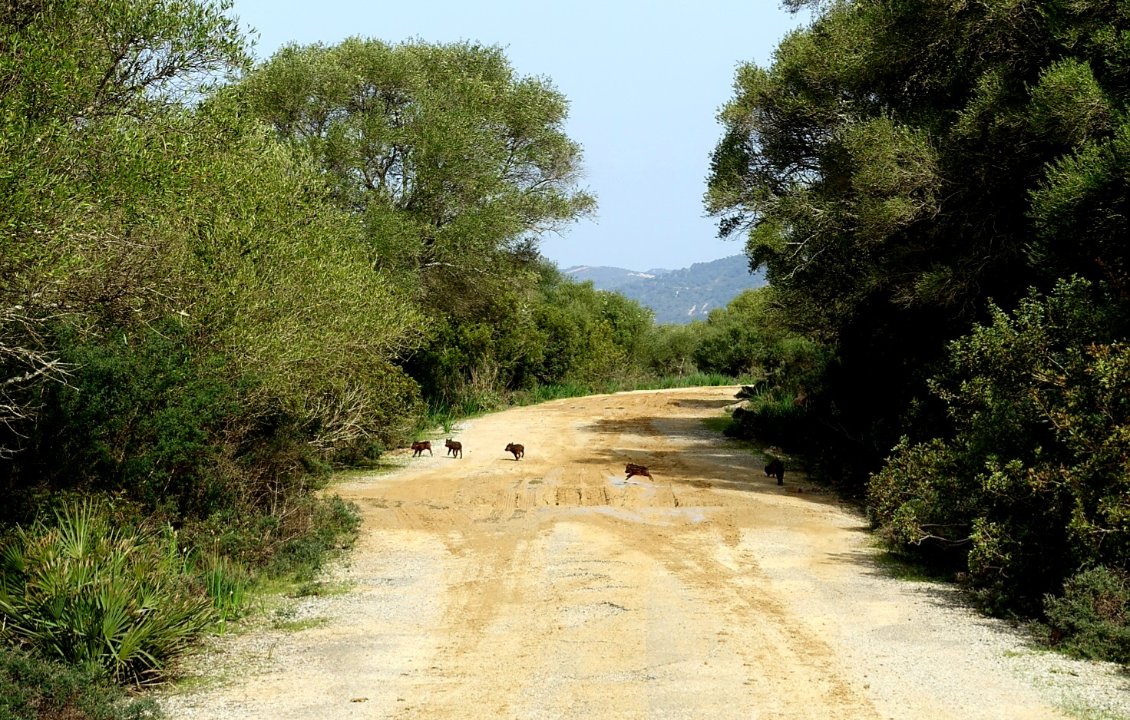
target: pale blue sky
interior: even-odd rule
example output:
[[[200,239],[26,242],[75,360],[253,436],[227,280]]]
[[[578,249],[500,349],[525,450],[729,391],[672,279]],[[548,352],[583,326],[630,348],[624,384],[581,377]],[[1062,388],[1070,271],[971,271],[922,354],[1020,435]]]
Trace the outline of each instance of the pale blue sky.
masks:
[[[702,201],[710,154],[722,131],[715,118],[718,108],[731,97],[734,69],[746,60],[767,66],[780,39],[807,19],[784,12],[775,0],[702,0],[698,2],[619,0],[582,0],[549,2],[424,0],[389,2],[354,0],[234,0],[234,11],[244,25],[258,30],[257,57],[266,58],[286,42],[333,44],[354,35],[397,42],[416,37],[432,42],[474,41],[503,47],[518,74],[545,76],[570,100],[569,136],[584,147],[584,186],[599,196],[598,216],[542,240],[541,253],[563,268],[575,265],[609,265],[641,270],[658,267],[678,268],[743,252],[742,242],[717,240],[715,221],[704,216]]]

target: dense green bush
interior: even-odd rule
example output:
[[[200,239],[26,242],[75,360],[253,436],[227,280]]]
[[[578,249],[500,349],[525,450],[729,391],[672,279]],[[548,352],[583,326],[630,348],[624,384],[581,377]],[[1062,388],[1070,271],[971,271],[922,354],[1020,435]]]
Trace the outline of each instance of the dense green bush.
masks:
[[[1007,312],[1016,308],[1031,286],[1048,293],[1058,278],[1076,275],[1104,284],[1125,297],[1130,290],[1127,236],[1130,60],[1124,48],[1127,6],[1111,2],[964,3],[947,0],[812,2],[804,0],[788,5],[812,9],[812,23],[783,39],[768,65],[745,64],[736,71],[734,97],[718,114],[724,130],[712,158],[706,206],[719,218],[720,234],[744,238],[752,266],[763,267],[793,326],[832,349],[835,361],[827,365],[812,405],[814,429],[822,429],[820,471],[861,488],[904,433],[914,441],[946,432],[926,384],[946,359],[946,345],[984,321],[989,298]]]
[[[265,567],[286,546],[304,542],[304,535],[320,533],[315,517],[331,517],[320,508],[330,501],[314,500],[309,494],[325,486],[332,460],[379,453],[379,439],[367,435],[367,450],[357,441],[337,447],[330,454],[310,443],[320,432],[300,410],[291,410],[263,393],[260,385],[247,378],[231,380],[232,368],[219,358],[200,360],[190,352],[187,329],[174,322],[158,329],[116,333],[104,339],[68,337],[60,343],[72,368],[68,384],[51,387],[45,407],[24,452],[5,467],[11,501],[2,511],[6,521],[28,521],[43,498],[71,488],[122,494],[145,514],[177,525],[183,542],[210,555],[218,554],[246,567]],[[334,542],[316,541],[313,546],[334,546]],[[394,378],[404,377],[393,368]]]
[[[306,502],[310,505],[309,511],[301,515],[306,527],[296,527],[291,530],[289,539],[282,544],[272,560],[272,571],[299,581],[310,580],[322,569],[326,560],[335,550],[352,544],[356,538],[360,525],[360,516],[356,507],[337,496],[309,498]]]
[[[751,379],[750,392],[746,393],[743,405],[735,410],[728,434],[782,446],[799,453],[813,452],[810,428],[809,397],[818,390],[821,376],[828,362],[827,348],[790,329],[785,311],[773,287],[766,287],[742,293],[725,307],[712,311],[706,322],[692,324],[694,344],[692,354],[694,365],[701,371]]]
[[[18,528],[0,552],[0,640],[30,647],[37,653],[76,665],[100,668],[115,681],[142,684],[161,679],[169,662],[185,650],[191,641],[216,621],[213,605],[196,579],[186,571],[185,559],[172,530],[154,531],[126,526],[105,507],[88,502],[63,507],[50,525],[44,522]]]
[[[523,388],[534,382],[533,374],[540,366],[544,349],[544,338],[534,324],[531,314],[496,308],[492,316],[461,322],[440,319],[429,328],[433,335],[425,345],[407,360],[406,369],[420,385],[424,396],[434,409],[445,408],[471,413],[499,407],[503,404],[502,396],[507,388]]]
[[[747,400],[732,412],[732,422],[726,430],[727,435],[742,438],[755,438],[760,441],[798,451],[807,449],[805,441],[808,416],[806,408],[798,402],[794,393],[774,388],[767,388]]]
[[[171,517],[205,516],[215,508],[230,504],[241,491],[233,457],[238,449],[223,440],[238,430],[243,409],[241,389],[228,379],[221,358],[198,360],[188,351],[186,330],[174,323],[158,329],[114,333],[102,338],[87,338],[65,331],[58,341],[62,359],[73,368],[67,384],[53,386],[30,444],[13,469],[22,468],[23,485],[46,484],[57,489],[77,485],[111,491],[126,490],[136,500]]]
[[[0,644],[0,720],[157,720],[162,714],[153,698],[128,698],[123,690],[109,683],[100,669],[79,667],[52,660],[45,660],[27,651],[13,646]]]
[[[891,542],[906,550],[948,548],[966,558],[971,582],[990,607],[1038,612],[1045,593],[1056,593],[1077,568],[1101,565],[1124,570],[1130,554],[1130,370],[1130,349],[1119,340],[1122,313],[1111,312],[1120,302],[1083,280],[1063,281],[1049,297],[1031,296],[1012,315],[996,310],[992,321],[951,345],[951,368],[932,385],[947,407],[954,429],[952,436],[899,444],[883,470],[872,477],[869,488],[874,523]]]
[[[1125,571],[1113,570],[1101,566],[1075,574],[1065,583],[1062,596],[1048,595],[1045,599],[1045,615],[1051,641],[1073,655],[1086,658],[1112,660],[1130,665],[1130,575]]]
[[[594,290],[591,284],[565,282],[543,289],[544,295],[535,312],[537,325],[546,338],[544,359],[537,377],[539,382],[549,384],[564,382],[587,384],[614,377],[623,370],[632,365],[639,342],[650,321],[646,311],[637,304],[617,294]]]
[[[724,308],[713,310],[700,331],[693,358],[699,369],[706,372],[718,372],[733,376],[751,375],[761,378],[766,388],[797,392],[811,388],[818,382],[827,362],[826,351],[821,345],[790,328],[787,313],[778,295],[771,286],[743,292]]]
[[[645,338],[641,359],[645,369],[660,377],[688,375],[697,372],[695,357],[706,324],[699,322],[686,324],[654,326]]]

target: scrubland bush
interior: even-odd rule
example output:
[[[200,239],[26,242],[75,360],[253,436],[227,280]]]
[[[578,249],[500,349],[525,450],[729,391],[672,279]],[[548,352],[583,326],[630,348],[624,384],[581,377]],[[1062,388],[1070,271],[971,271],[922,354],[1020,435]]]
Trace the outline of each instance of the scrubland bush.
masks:
[[[1118,340],[1120,324],[1108,311],[1114,301],[1087,281],[1063,281],[1047,298],[1033,294],[1012,314],[994,310],[992,321],[950,345],[951,368],[933,384],[946,405],[954,427],[953,435],[916,443],[905,439],[869,485],[873,519],[880,532],[897,547],[909,552],[949,550],[967,563],[971,585],[986,605],[998,611],[1052,612],[1063,633],[1078,634],[1067,619],[1092,598],[1115,587],[1114,578],[1123,578],[1130,553],[1130,505],[1126,501],[1130,487],[1130,350]],[[1104,622],[1111,628],[1127,623],[1124,615],[1108,613]],[[1080,568],[1106,567],[1072,580]],[[1066,591],[1064,599],[1044,599]]]
[[[187,572],[184,556],[172,529],[152,530],[124,525],[105,507],[88,502],[63,506],[51,523],[41,522],[18,528],[0,551],[0,639],[30,648],[37,654],[82,667],[99,668],[117,682],[143,684],[162,679],[168,663],[184,651],[195,638],[216,620],[212,602],[197,579]]]
[[[1064,585],[1062,595],[1047,595],[1044,602],[1045,622],[1051,642],[1075,656],[1094,659],[1106,659],[1130,665],[1130,575],[1124,570],[1115,570],[1101,566],[1074,574]]]
[[[46,660],[29,651],[10,645],[0,645],[0,720],[157,720],[161,714],[153,698],[131,698],[121,689],[109,683],[99,668],[75,666],[54,660]]]

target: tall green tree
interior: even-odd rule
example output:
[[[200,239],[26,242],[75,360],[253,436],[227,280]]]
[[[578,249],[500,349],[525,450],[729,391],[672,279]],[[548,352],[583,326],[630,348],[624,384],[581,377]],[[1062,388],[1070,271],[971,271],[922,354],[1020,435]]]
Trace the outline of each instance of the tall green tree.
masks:
[[[724,132],[712,159],[706,206],[719,218],[722,235],[745,234],[752,263],[764,266],[798,327],[833,346],[836,357],[812,406],[827,431],[825,442],[838,448],[825,468],[858,485],[907,428],[926,433],[942,421],[924,386],[948,341],[962,334],[985,313],[987,297],[1011,309],[1031,286],[1048,289],[1059,276],[1072,274],[1125,287],[1125,246],[1117,240],[1127,213],[1123,149],[1130,93],[1126,4],[1086,0],[1069,2],[843,0],[829,3],[791,3],[817,9],[812,25],[785,38],[768,69],[746,64],[737,73],[734,98],[720,112]]]
[[[15,451],[38,406],[37,395],[45,380],[63,381],[67,371],[47,339],[50,322],[87,313],[131,314],[161,297],[159,280],[169,274],[169,263],[155,260],[152,240],[130,212],[118,204],[123,195],[158,179],[144,155],[119,163],[118,168],[131,174],[132,189],[101,195],[104,163],[141,128],[158,138],[169,108],[240,70],[247,62],[243,36],[227,13],[231,2],[147,0],[23,0],[0,5],[0,196],[5,197],[0,212],[0,457]]]
[[[743,292],[728,303],[726,307],[712,310],[701,330],[694,357],[698,369],[705,372],[716,372],[733,376],[756,375],[763,381],[792,392],[805,391],[815,383],[822,364],[821,349],[809,339],[788,329],[788,315],[780,304],[774,287],[764,287]]]
[[[642,352],[652,321],[651,311],[617,293],[595,290],[590,282],[578,283],[563,279],[558,273],[543,277],[542,298],[535,310],[537,326],[545,338],[544,360],[537,372],[538,379],[547,384],[562,383],[592,384],[608,378],[621,376],[642,365]]]
[[[581,148],[563,132],[568,102],[546,79],[517,75],[500,48],[466,43],[443,45],[416,41],[395,45],[355,37],[333,47],[288,45],[248,75],[232,92],[242,105],[273,128],[277,136],[321,168],[337,208],[361,222],[375,268],[396,278],[397,286],[412,290],[427,316],[427,343],[417,351],[402,353],[401,364],[421,384],[428,400],[442,404],[491,406],[503,390],[530,382],[545,350],[533,325],[540,266],[537,243],[544,233],[559,230],[593,210],[595,198],[579,188]]]
[[[501,49],[467,43],[440,45],[416,41],[397,45],[354,37],[334,47],[288,45],[248,76],[238,88],[248,107],[272,126],[281,137],[308,151],[328,174],[338,204],[363,218],[380,267],[406,271],[419,282],[427,305],[459,318],[474,317],[517,272],[532,270],[538,236],[561,228],[594,209],[593,197],[575,187],[580,175],[580,147],[563,133],[568,102],[546,79],[516,75]]]
[[[1126,218],[1130,216],[1130,30],[1130,5],[1102,0],[989,0],[972,4],[956,0],[796,2],[817,9],[814,22],[783,41],[770,68],[742,67],[733,100],[721,112],[726,131],[714,154],[707,201],[725,234],[746,232],[751,261],[763,265],[797,328],[827,342],[835,354],[808,409],[824,471],[858,491],[868,473],[867,498],[873,523],[893,548],[958,569],[992,609],[1045,614],[1057,637],[1087,656],[1128,657],[1126,572],[1130,569],[1127,422],[1127,346],[1130,293]]]
[[[360,218],[336,206],[324,171],[215,89],[247,63],[229,2],[106,2],[9,3],[3,6],[3,42],[10,51],[0,59],[0,168],[6,202],[0,209],[0,451],[0,478],[9,490],[73,485],[128,488],[149,505],[205,515],[236,497],[280,506],[257,481],[283,484],[309,470],[303,461],[376,441],[392,442],[413,423],[418,389],[393,362],[422,341],[417,303],[381,270]]]

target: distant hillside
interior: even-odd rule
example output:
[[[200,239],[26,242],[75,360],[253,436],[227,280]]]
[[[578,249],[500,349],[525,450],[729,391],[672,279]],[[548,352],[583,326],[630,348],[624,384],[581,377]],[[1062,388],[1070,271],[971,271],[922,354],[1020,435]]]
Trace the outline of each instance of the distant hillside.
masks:
[[[600,290],[618,291],[623,287],[643,281],[654,279],[660,275],[670,272],[666,270],[652,270],[644,272],[614,267],[598,266],[575,266],[562,271],[566,275],[579,282],[592,281],[595,287]]]
[[[638,301],[655,312],[656,322],[667,324],[681,324],[705,318],[711,309],[724,306],[736,296],[745,290],[765,285],[763,273],[752,275],[748,272],[748,258],[742,254],[714,261],[694,264],[689,268],[669,271],[655,269],[644,272],[606,266],[575,266],[561,271],[567,276],[581,282],[590,280],[597,289],[615,291]]]

